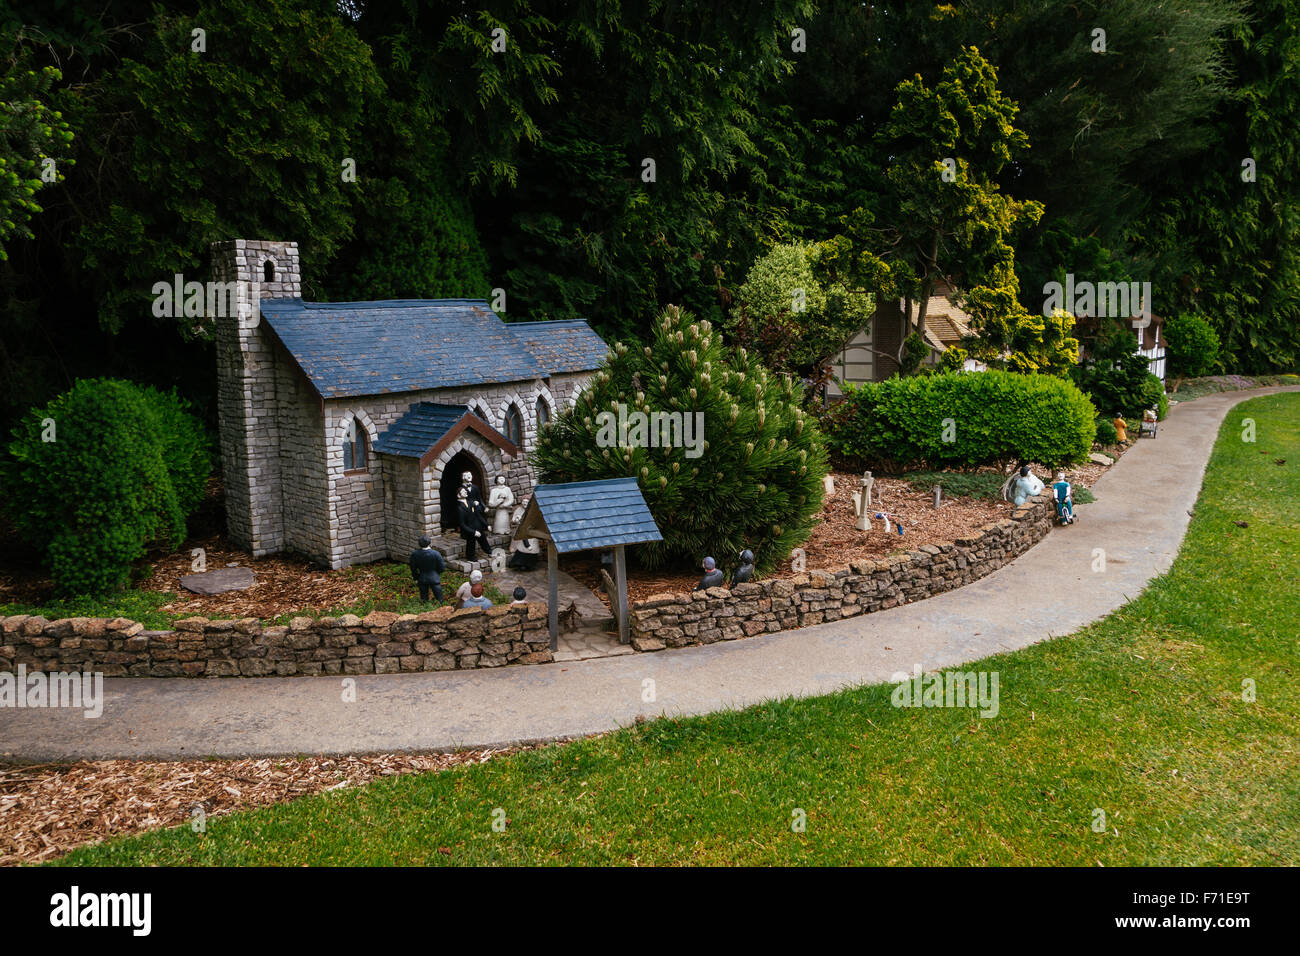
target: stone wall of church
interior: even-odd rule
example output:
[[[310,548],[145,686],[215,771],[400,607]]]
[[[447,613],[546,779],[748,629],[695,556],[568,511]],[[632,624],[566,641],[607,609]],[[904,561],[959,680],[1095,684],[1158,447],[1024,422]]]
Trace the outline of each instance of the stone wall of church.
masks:
[[[208,316],[215,329],[218,388],[217,403],[228,532],[235,543],[260,556],[281,550],[286,546],[283,516],[281,509],[279,410],[277,404],[276,361],[272,337],[254,312],[244,318],[234,315]],[[290,242],[230,240],[211,244],[210,281],[244,283],[246,295],[267,298],[292,297],[301,295],[297,244]],[[269,260],[277,277],[270,283],[264,281],[264,266]]]
[[[540,395],[550,405],[554,402],[544,381],[533,381],[332,400],[325,402],[327,421],[324,433],[331,436],[324,457],[328,462],[329,501],[335,538],[333,548],[312,556],[334,568],[385,558],[405,558],[421,534],[438,535],[441,530],[439,493],[443,467],[457,451],[466,450],[480,462],[488,490],[498,474],[505,474],[517,500],[530,493],[535,481],[526,456],[537,439],[536,402]],[[420,475],[420,504],[414,505],[410,488],[402,485],[389,491],[386,483],[391,472],[380,455],[370,454],[366,475],[344,475],[342,441],[351,420],[355,417],[366,433],[368,448],[416,403],[425,401],[448,405],[471,405],[480,411],[491,426],[506,435],[506,413],[511,404],[517,405],[524,427],[524,453],[512,459],[478,434],[466,432]]]
[[[552,411],[554,415],[571,407],[579,394],[591,378],[593,373],[589,372],[559,374],[552,376],[550,380],[550,390],[556,404]]]
[[[432,535],[427,514],[427,497],[424,487],[424,475],[415,459],[380,456],[385,496],[383,523],[387,556],[396,560],[405,560],[422,535]]]
[[[318,398],[282,347],[276,346],[276,363],[279,428],[279,468],[282,493],[278,506],[284,522],[284,547],[328,566],[334,545],[334,537],[328,504],[329,488],[326,469],[325,417]]]

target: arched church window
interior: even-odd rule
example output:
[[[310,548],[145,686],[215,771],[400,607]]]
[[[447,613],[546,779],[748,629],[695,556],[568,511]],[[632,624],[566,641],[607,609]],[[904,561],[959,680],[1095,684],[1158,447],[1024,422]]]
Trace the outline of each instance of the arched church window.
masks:
[[[536,401],[536,418],[537,426],[539,430],[549,423],[550,417],[550,410],[544,398],[539,396]]]
[[[522,415],[516,405],[512,404],[507,408],[505,416],[506,437],[519,449],[523,450],[524,432]]]
[[[269,283],[274,282],[276,278],[275,265],[273,261],[269,259],[263,263],[263,281]]]
[[[365,431],[359,425],[354,417],[350,422],[344,438],[343,448],[345,473],[363,471],[367,469],[367,447]]]

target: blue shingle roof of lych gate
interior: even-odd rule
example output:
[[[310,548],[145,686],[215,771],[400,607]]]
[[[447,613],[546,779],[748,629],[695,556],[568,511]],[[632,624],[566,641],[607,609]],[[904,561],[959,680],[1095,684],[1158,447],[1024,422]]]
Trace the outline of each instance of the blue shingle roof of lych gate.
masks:
[[[578,340],[583,333],[568,321],[555,334],[545,331],[546,323],[520,323],[531,328],[526,338],[518,336],[480,300],[397,300],[343,303],[313,303],[295,299],[262,300],[262,316],[322,397],[333,398],[532,380],[550,375],[555,362],[551,340],[557,336]],[[575,371],[600,365],[582,356]],[[590,338],[600,339],[580,320],[576,320]],[[531,351],[535,346],[546,353],[545,359]]]
[[[535,486],[533,500],[539,510],[558,553],[607,548],[619,545],[662,541],[662,536],[635,479],[623,478]]]
[[[407,457],[420,458],[450,431],[469,411],[465,406],[454,406],[423,402],[412,405],[409,411],[375,439],[374,450],[379,453]]]

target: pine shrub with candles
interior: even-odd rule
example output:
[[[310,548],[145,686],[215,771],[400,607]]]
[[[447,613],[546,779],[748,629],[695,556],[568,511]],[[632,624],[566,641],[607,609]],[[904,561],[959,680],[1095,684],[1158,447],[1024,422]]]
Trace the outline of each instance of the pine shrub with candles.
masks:
[[[759,571],[771,570],[807,539],[821,506],[827,458],[816,422],[800,408],[802,384],[764,369],[755,354],[726,347],[712,325],[670,305],[654,322],[652,343],[638,348],[619,343],[573,406],[542,430],[533,460],[544,484],[635,476],[665,541],[633,549],[646,567],[696,567],[709,554],[726,570],[735,566],[740,550],[751,549]]]

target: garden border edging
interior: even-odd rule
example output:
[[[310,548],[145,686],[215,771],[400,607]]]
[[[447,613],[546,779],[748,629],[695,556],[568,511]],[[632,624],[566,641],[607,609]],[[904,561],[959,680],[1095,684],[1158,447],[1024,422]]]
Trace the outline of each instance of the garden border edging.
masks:
[[[12,671],[20,664],[29,672],[96,671],[110,677],[229,677],[355,675],[454,670],[552,662],[545,604],[455,609],[444,607],[417,615],[377,611],[362,617],[294,617],[288,625],[267,625],[255,618],[220,621],[196,616],[178,620],[173,630],[151,631],[128,618],[64,618],[51,621],[41,616],[17,615],[0,618],[0,670]],[[922,600],[980,579],[1041,542],[1053,525],[1054,505],[1040,494],[1007,517],[980,527],[978,535],[844,567],[696,592],[656,594],[630,608],[631,646],[640,653],[705,644],[814,625]]]
[[[141,623],[125,618],[68,618],[51,621],[41,616],[18,615],[0,618],[0,671],[23,665],[27,671],[97,671],[111,677],[225,677],[354,675],[496,667],[516,663],[543,663],[552,661],[545,604],[454,609],[448,606],[417,615],[375,611],[362,618],[352,614],[322,618],[294,617],[289,624],[268,626],[258,619],[214,620],[196,616],[176,621],[174,630],[147,631]]]

